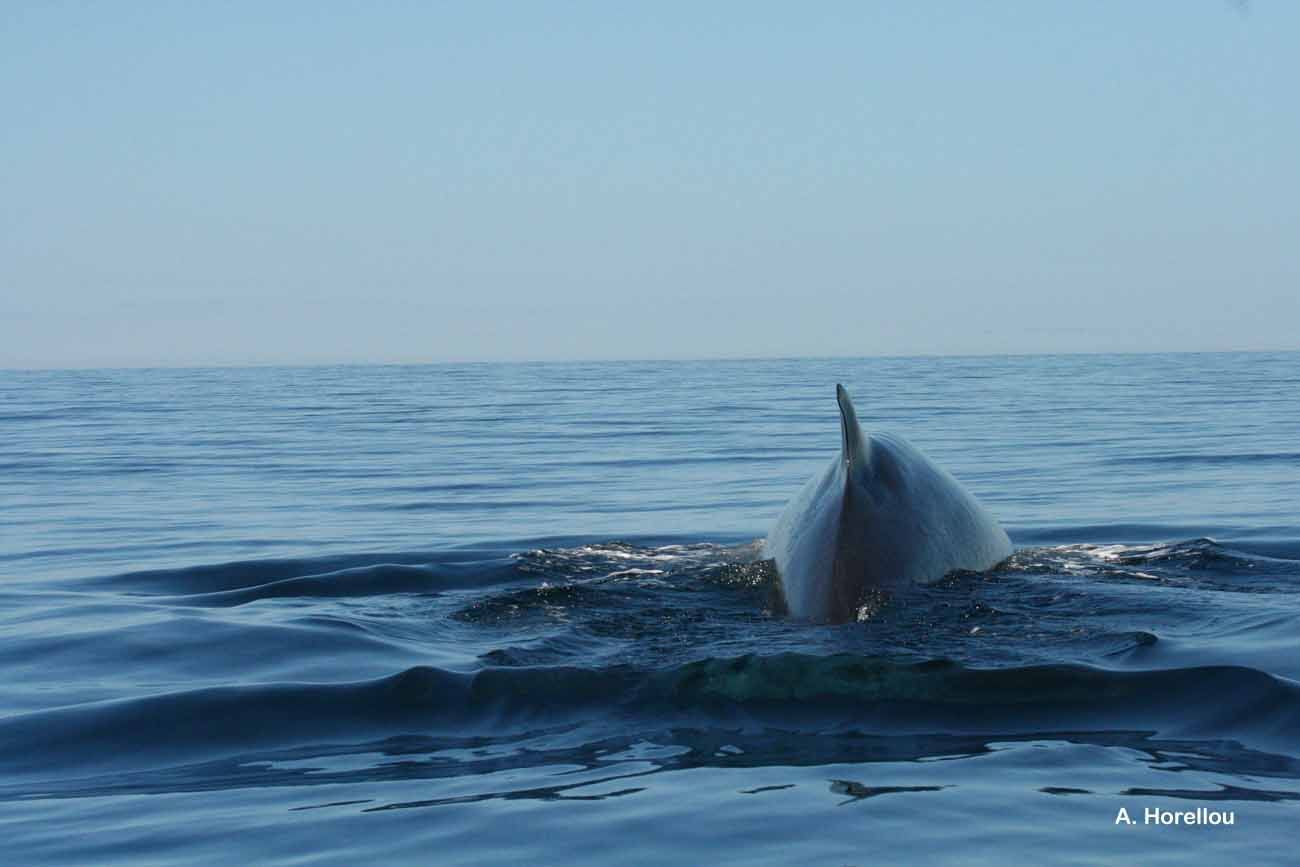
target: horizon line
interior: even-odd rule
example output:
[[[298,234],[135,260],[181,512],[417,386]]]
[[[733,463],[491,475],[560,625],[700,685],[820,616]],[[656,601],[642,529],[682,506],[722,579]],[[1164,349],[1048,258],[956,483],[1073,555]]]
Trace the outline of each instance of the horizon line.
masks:
[[[800,355],[777,355],[769,356],[739,355],[660,357],[595,357],[561,358],[384,360],[364,361],[267,361],[159,364],[155,363],[91,365],[75,364],[63,366],[0,366],[0,372],[54,372],[148,370],[213,370],[279,368],[398,367],[495,365],[663,364],[679,364],[721,362],[759,362],[910,359],[1016,358],[1085,356],[1236,355],[1288,354],[1300,352],[1298,348],[1187,350],[1069,350],[1065,351],[921,353]]]

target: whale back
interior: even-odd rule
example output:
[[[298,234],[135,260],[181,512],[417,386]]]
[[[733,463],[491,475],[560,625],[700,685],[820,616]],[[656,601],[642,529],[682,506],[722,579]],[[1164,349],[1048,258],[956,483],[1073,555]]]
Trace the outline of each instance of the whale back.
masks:
[[[863,434],[849,392],[837,385],[841,422],[841,452],[793,498],[767,538],[767,554],[774,558],[788,608],[793,615],[819,621],[840,622],[854,618],[865,597],[872,591],[933,581],[954,570],[985,571],[1011,554],[1010,540],[992,516],[958,481],[901,438],[883,433]]]

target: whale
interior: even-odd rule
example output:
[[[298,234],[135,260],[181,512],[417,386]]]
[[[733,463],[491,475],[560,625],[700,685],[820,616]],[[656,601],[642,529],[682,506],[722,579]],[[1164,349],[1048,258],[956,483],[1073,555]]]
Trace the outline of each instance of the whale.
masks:
[[[841,424],[841,451],[791,499],[764,541],[766,556],[774,561],[782,597],[790,616],[825,623],[841,623],[858,619],[867,600],[918,584],[931,583],[956,570],[984,572],[1012,555],[1009,537],[989,511],[951,475],[901,437],[882,432],[863,433],[849,391],[837,383],[836,392]]]

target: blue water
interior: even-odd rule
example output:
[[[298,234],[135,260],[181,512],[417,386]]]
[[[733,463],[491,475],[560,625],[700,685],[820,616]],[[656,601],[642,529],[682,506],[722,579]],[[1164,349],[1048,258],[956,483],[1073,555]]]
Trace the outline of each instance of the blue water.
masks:
[[[621,863],[1294,863],[1300,797],[1300,354],[1237,354],[29,372],[0,371],[0,857],[6,863],[222,862]],[[990,574],[959,574],[891,600],[861,623],[820,627],[778,616],[760,541],[788,498],[839,449],[834,383],[850,386],[865,426],[900,433],[963,481],[1005,524],[1018,553]],[[1232,811],[1231,827],[1143,826],[1145,808]],[[1137,826],[1114,825],[1121,806],[1137,816]]]

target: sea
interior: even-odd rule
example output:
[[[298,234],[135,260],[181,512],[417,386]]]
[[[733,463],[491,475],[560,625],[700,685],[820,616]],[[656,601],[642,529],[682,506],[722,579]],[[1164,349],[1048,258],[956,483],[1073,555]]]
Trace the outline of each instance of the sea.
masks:
[[[1243,353],[0,371],[0,863],[9,864],[1120,864],[1297,864],[1300,837],[1300,353]],[[963,482],[1005,526],[1017,550],[998,567],[895,593],[849,624],[821,625],[783,616],[763,540],[784,505],[840,448],[835,383],[849,387],[864,428],[900,434]]]

